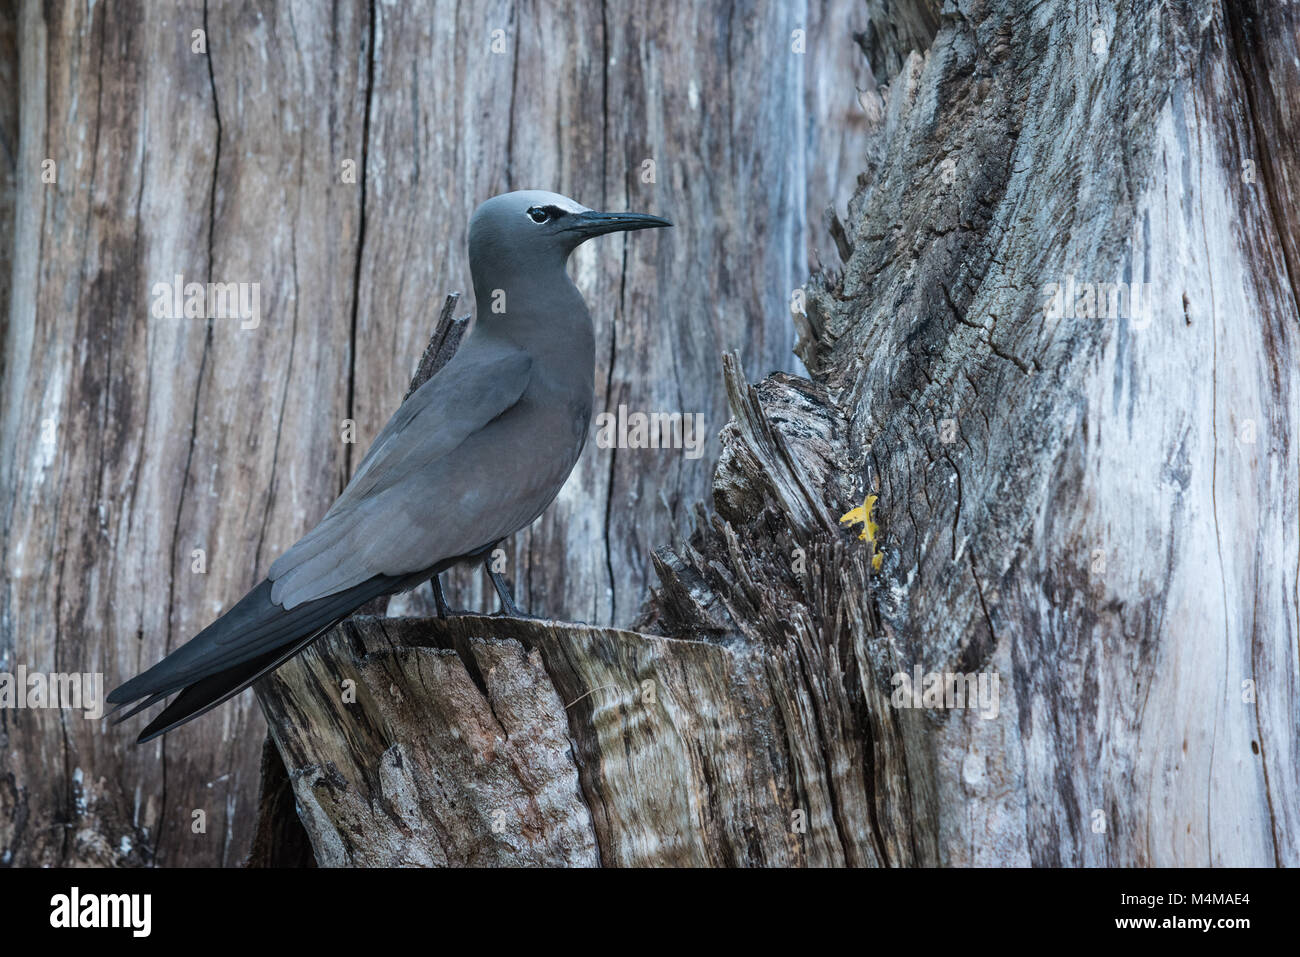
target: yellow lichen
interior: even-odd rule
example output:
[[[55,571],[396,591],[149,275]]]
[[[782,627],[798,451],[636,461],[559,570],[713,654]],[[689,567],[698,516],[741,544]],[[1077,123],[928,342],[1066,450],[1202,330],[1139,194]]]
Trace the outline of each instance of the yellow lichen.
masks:
[[[879,526],[872,518],[872,514],[878,495],[868,495],[863,504],[849,511],[838,520],[841,525],[862,524],[862,530],[858,537],[862,541],[866,541],[871,544],[873,552],[871,562],[873,570],[880,570],[883,560],[883,555],[876,549]]]

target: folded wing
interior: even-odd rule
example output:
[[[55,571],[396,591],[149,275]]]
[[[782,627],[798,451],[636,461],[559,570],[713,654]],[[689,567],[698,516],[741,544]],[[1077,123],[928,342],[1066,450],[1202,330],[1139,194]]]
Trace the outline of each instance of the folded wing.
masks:
[[[448,365],[412,395],[385,426],[341,495],[317,526],[271,565],[271,600],[287,609],[351,588],[376,575],[407,575],[450,555],[434,555],[420,543],[436,546],[436,530],[424,527],[420,519],[429,513],[430,503],[416,498],[422,489],[410,479],[454,453],[457,448],[518,402],[528,383],[532,360],[525,352],[495,343],[481,346],[463,348]]]

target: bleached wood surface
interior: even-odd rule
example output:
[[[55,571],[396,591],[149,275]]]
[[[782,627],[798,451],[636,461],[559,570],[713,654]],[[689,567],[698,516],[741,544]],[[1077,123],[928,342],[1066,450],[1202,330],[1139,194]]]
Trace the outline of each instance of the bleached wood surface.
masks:
[[[711,436],[726,418],[717,356],[738,348],[753,376],[794,364],[785,303],[808,270],[808,247],[832,191],[853,183],[862,149],[863,115],[853,87],[866,66],[851,36],[865,21],[857,2],[774,4],[736,11],[707,2],[414,4],[266,2],[24,3],[0,5],[0,375],[0,519],[3,529],[0,667],[103,672],[110,686],[157,660],[237,600],[324,511],[401,397],[446,291],[469,289],[464,228],[476,203],[506,188],[553,187],[594,206],[666,213],[681,223],[668,240],[645,234],[584,249],[573,270],[598,319],[598,407],[705,413]],[[0,711],[0,861],[22,864],[238,864],[253,833],[264,722],[250,694],[154,744],[133,750],[130,732],[56,712]],[[589,452],[558,505],[509,547],[509,574],[523,603],[536,611],[622,625],[635,617],[652,571],[650,553],[706,489],[716,445],[692,462],[675,452]],[[152,318],[152,286],[180,273],[189,281],[260,282],[261,325]],[[479,572],[451,584],[453,603],[492,610]],[[341,442],[342,420],[356,421],[356,445]],[[58,182],[41,182],[43,160],[57,161]],[[206,574],[191,573],[193,549],[205,550]],[[806,29],[806,53],[791,51],[793,30]],[[193,30],[205,30],[207,54],[193,52]],[[492,30],[504,30],[504,53],[491,52]],[[646,159],[656,161],[654,183],[641,180]],[[205,812],[206,832],[193,833],[194,811]]]
[[[731,410],[710,504],[690,538],[658,553],[658,593],[632,632],[542,621],[354,622],[277,681],[323,675],[298,714],[272,715],[316,852],[331,863],[358,859],[355,825],[385,861],[412,845],[447,858],[589,863],[588,827],[602,864],[773,863],[1120,865],[1297,865],[1300,753],[1297,713],[1300,559],[1297,364],[1297,6],[1259,2],[1145,5],[993,2],[948,4],[924,53],[897,49],[861,187],[840,235],[846,261],[812,280],[799,349],[814,381],[779,375],[753,385],[728,361]],[[440,793],[472,791],[473,826],[446,846],[447,801],[429,800],[402,817],[356,821],[387,761],[414,748],[428,768],[457,769]],[[998,712],[894,706],[891,677],[915,669],[997,677]],[[1116,316],[1054,316],[1044,311],[1049,288],[1075,282],[1140,282],[1151,307]],[[870,550],[836,520],[869,493],[877,495],[881,571],[870,576]],[[570,745],[500,782],[483,782],[539,740],[561,740],[564,719]],[[368,703],[346,713],[334,702],[339,676],[356,674]],[[357,748],[337,732],[355,726],[383,730]],[[494,718],[490,711],[507,701],[528,706]]]
[[[1002,677],[1002,720],[985,722],[962,711],[903,723],[916,802],[930,802],[924,828],[943,864],[1296,864],[1300,785],[1297,726],[1297,386],[1295,78],[1297,23],[1294,4],[1204,2],[1167,6],[990,4],[947,18],[928,54],[911,58],[893,84],[873,172],[851,215],[852,256],[841,279],[822,282],[809,311],[815,333],[799,350],[848,412],[850,441],[875,492],[884,540],[882,621],[902,670],[995,669]],[[1150,318],[1045,320],[1042,288],[1073,273],[1079,280],[1148,282],[1155,298]],[[943,419],[954,420],[955,441],[942,442]]]

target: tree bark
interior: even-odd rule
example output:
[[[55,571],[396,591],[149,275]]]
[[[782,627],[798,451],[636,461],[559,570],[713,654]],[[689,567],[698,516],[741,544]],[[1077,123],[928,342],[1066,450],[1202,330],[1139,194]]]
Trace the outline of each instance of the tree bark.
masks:
[[[3,333],[1,670],[137,672],[228,607],[325,508],[356,462],[339,429],[350,418],[363,447],[397,402],[428,331],[428,301],[464,284],[464,223],[475,202],[506,187],[546,184],[598,204],[670,213],[680,228],[617,253],[584,251],[574,273],[600,315],[599,405],[733,416],[701,461],[591,449],[556,507],[512,545],[508,572],[527,607],[593,622],[354,618],[261,687],[276,751],[256,818],[262,721],[244,699],[142,751],[71,712],[0,710],[0,863],[238,863],[258,832],[255,863],[303,863],[303,836],[319,863],[1288,865],[1300,859],[1300,744],[1294,711],[1300,667],[1300,471],[1296,447],[1300,193],[1297,6],[1256,0],[1164,4],[903,0],[731,12],[702,2],[437,7],[179,4],[164,16],[117,4],[0,6],[0,49],[18,49],[18,84],[0,84],[0,140],[14,174],[0,180]],[[174,277],[261,282],[262,325],[150,318],[151,288]],[[997,709],[917,706],[894,685],[913,673],[996,678]],[[808,213],[832,199],[845,171],[862,174],[847,214],[816,241]],[[1140,304],[1090,317],[1087,285],[1139,282]],[[792,323],[787,307],[810,245],[825,252]],[[486,607],[478,572],[455,576],[453,603]],[[872,494],[873,543],[838,522]],[[807,376],[761,374],[785,366],[795,330]],[[1068,313],[1044,308],[1072,283]],[[420,595],[388,610],[421,613]]]
[[[1297,9],[1289,4],[984,3],[890,5],[908,23],[937,24],[922,50],[887,47],[917,33],[876,31],[864,46],[896,55],[859,189],[837,234],[846,260],[809,281],[798,346],[811,378],[777,374],[751,386],[734,356],[724,363],[730,413],[712,492],[687,540],[657,552],[658,589],[633,630],[470,617],[439,621],[354,620],[272,679],[267,714],[317,858],[325,863],[473,863],[1250,866],[1300,864],[1300,747],[1294,714],[1300,661],[1300,488],[1297,308]],[[996,679],[996,708],[963,707],[961,698],[915,708],[896,677],[916,673]],[[1099,310],[1087,284],[1139,283],[1137,300]],[[838,524],[870,492],[873,542]],[[1068,311],[1053,310],[1054,290],[1069,284]]]

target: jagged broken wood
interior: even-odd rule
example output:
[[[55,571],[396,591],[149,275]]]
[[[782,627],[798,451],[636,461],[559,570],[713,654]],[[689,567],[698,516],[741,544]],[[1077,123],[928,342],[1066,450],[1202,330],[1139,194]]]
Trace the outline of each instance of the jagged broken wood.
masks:
[[[787,865],[874,864],[911,859],[908,849],[883,845],[876,815],[892,816],[886,783],[902,774],[893,727],[874,718],[888,713],[876,690],[858,683],[867,648],[856,639],[872,633],[865,552],[840,540],[826,493],[839,494],[830,457],[841,425],[817,385],[782,376],[754,388],[745,383],[737,359],[726,356],[727,392],[736,417],[725,437],[723,514],[740,515],[752,508],[767,521],[739,526],[749,547],[778,527],[816,529],[767,536],[766,555],[711,613],[671,570],[669,552],[657,558],[665,590],[647,627],[671,620],[678,637],[564,623],[463,615],[445,620],[353,617],[260,684],[257,692],[288,775],[268,774],[259,837],[298,840],[296,822],[286,820],[284,790],[291,787],[298,815],[321,865]],[[723,539],[738,533],[714,519],[710,533]],[[809,590],[821,600],[815,609],[802,606],[799,596]],[[432,341],[443,341],[450,303]],[[417,379],[437,370],[422,361]],[[764,405],[781,410],[779,426]],[[272,863],[265,851],[253,863]]]
[[[860,187],[834,240],[844,267],[815,275],[796,323],[810,380],[778,374],[751,386],[730,358],[723,366],[733,421],[724,429],[712,503],[687,539],[655,555],[660,583],[633,631],[476,617],[437,621],[354,620],[273,676],[262,697],[317,859],[324,863],[1294,865],[1300,862],[1300,746],[1296,732],[1300,381],[1295,235],[1300,231],[1300,123],[1277,91],[1296,88],[1298,8],[1257,2],[1160,5],[985,2],[976,16],[926,0],[870,6],[874,29],[860,39],[890,81]],[[993,713],[891,702],[895,674],[994,675],[1001,694]],[[1046,286],[1075,282],[1139,282],[1146,312],[1063,316],[1043,307]],[[882,570],[873,575],[868,550],[836,520],[869,491],[878,496]]]

